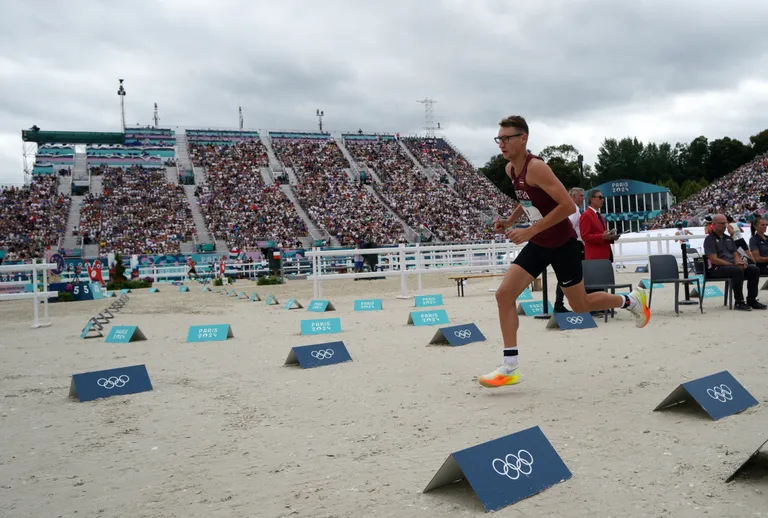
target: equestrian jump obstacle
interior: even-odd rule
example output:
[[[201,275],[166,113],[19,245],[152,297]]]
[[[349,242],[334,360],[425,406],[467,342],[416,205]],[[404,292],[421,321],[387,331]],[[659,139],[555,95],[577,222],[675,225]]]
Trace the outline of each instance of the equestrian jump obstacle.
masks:
[[[48,271],[57,269],[56,263],[38,263],[35,259],[32,264],[0,265],[0,273],[26,273],[31,276],[30,281],[11,281],[2,283],[3,286],[15,285],[24,286],[31,283],[33,288],[32,292],[20,293],[4,293],[0,294],[0,301],[33,299],[33,324],[31,328],[47,327],[51,325],[49,319],[48,298],[58,296],[58,292],[54,291],[48,291]],[[39,319],[39,303],[42,298],[44,305],[44,310],[43,323]],[[38,273],[42,273],[42,291],[38,291]]]

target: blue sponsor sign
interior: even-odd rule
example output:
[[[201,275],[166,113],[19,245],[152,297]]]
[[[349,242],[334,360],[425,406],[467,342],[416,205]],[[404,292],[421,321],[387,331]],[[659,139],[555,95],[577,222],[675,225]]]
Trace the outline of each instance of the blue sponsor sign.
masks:
[[[642,279],[640,283],[642,287],[646,289],[650,288],[650,279]],[[658,282],[653,284],[653,288],[656,289],[664,288],[664,284],[662,283],[658,283]]]
[[[90,300],[94,299],[93,291],[91,285],[88,283],[77,283],[72,285],[72,289],[71,293],[76,301]]]
[[[178,291],[181,292],[189,292],[189,287],[187,286],[180,286]]]
[[[148,290],[148,294],[149,292],[150,294],[159,292],[159,289],[153,287]]]
[[[317,312],[335,311],[335,308],[329,300],[312,300],[308,306],[306,311]]]
[[[718,286],[706,286],[704,290],[704,298],[721,298],[725,296]]]
[[[383,309],[382,299],[359,299],[354,301],[354,311],[376,311]]]
[[[307,335],[328,334],[339,333],[342,331],[340,318],[328,318],[326,319],[321,319],[301,320],[301,335]]]
[[[450,484],[465,477],[486,511],[495,511],[541,492],[556,484],[572,478],[572,474],[539,427],[535,426],[531,428],[474,446],[451,454],[426,487],[424,492]]]
[[[251,294],[250,301],[252,302],[261,300],[259,296],[256,292],[254,292]]]
[[[443,305],[442,295],[438,294],[437,295],[433,295],[415,296],[415,307],[426,307],[439,306]]]
[[[724,417],[735,414],[758,404],[758,401],[727,371],[723,371],[684,383],[679,386],[663,401],[653,410],[660,410],[693,400],[714,420],[718,420]]]
[[[112,298],[116,296],[114,292],[115,291],[107,291],[106,293],[106,297],[108,298]]]
[[[530,301],[526,302],[520,302],[518,306],[518,315],[533,316],[538,315],[543,313],[543,301]],[[548,309],[547,314],[552,314],[553,310],[551,302],[548,299],[547,304]]]
[[[764,473],[768,466],[768,455],[764,454],[762,456],[762,467],[760,464],[759,455],[761,451],[768,443],[768,439],[765,439],[749,457],[740,464],[737,468],[725,481],[727,483],[732,481],[740,472],[749,470],[749,466],[752,465],[755,469],[755,475],[761,472]]]
[[[410,313],[407,324],[410,325],[421,326],[425,326],[447,324],[449,323],[449,319],[446,310],[440,309],[442,310],[435,310],[415,311]]]
[[[83,329],[81,333],[81,338],[83,339],[99,337],[103,336],[102,332],[103,327],[95,318],[91,318]]]
[[[342,341],[331,342],[302,346],[296,346],[292,348],[286,360],[285,365],[293,365],[297,364],[302,368],[310,368],[323,366],[352,361],[352,359],[345,345]]]
[[[121,395],[133,394],[153,390],[145,364],[132,366],[113,369],[75,374],[72,377],[69,394],[70,397],[75,397],[81,402]]]
[[[648,271],[648,266],[646,265],[644,266],[637,266],[635,270],[635,273],[647,273]]]
[[[568,312],[566,313],[553,313],[548,322],[546,327],[549,329],[558,329],[567,330],[580,329],[597,328],[597,324],[592,316],[589,312],[580,313]]]
[[[276,298],[274,294],[269,294],[266,300],[266,305],[279,305],[279,302],[277,298]]]
[[[533,296],[532,293],[529,288],[527,288],[517,297],[517,301],[520,301],[533,300]]]
[[[119,292],[120,294],[124,294],[131,293],[131,290],[127,288],[123,289],[122,288]]]
[[[486,341],[486,339],[474,323],[470,323],[440,328],[436,333],[429,344],[442,344],[447,343],[453,346],[462,346],[474,342]]]
[[[127,343],[137,341],[146,340],[145,336],[137,326],[113,326],[106,339],[106,342],[111,343]]]
[[[201,291],[203,293],[211,291],[211,289],[210,287],[206,285],[205,287],[204,285]]]
[[[231,329],[228,324],[221,324],[217,325],[210,325],[190,326],[186,342],[199,342],[222,341],[234,337]]]
[[[103,293],[102,291],[102,287],[100,283],[90,283],[92,295],[94,300],[101,300],[105,298]]]

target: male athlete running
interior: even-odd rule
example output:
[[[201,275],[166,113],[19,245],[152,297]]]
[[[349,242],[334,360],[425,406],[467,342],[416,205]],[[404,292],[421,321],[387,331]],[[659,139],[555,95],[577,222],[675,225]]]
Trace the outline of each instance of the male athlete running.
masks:
[[[573,211],[573,202],[564,186],[541,158],[527,152],[529,130],[526,121],[521,116],[512,116],[502,120],[496,140],[503,156],[510,162],[506,165],[506,173],[512,181],[519,204],[508,219],[495,222],[494,227],[496,233],[506,232],[506,237],[516,244],[527,243],[508,270],[496,293],[496,297],[504,346],[503,365],[478,379],[482,386],[493,388],[520,383],[517,334],[519,324],[517,315],[516,300],[526,287],[551,264],[574,313],[589,312],[617,308],[627,309],[634,317],[636,326],[643,327],[649,322],[650,315],[645,291],[639,287],[628,296],[597,292],[586,294],[583,281],[581,249],[574,229],[568,217]],[[527,228],[507,230],[525,213],[531,225]]]

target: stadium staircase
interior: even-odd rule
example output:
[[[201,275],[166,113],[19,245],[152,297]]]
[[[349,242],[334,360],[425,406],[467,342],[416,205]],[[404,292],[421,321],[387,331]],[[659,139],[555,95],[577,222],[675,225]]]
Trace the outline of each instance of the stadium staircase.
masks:
[[[298,184],[298,180],[293,170],[294,169],[289,167],[285,167],[279,171],[284,171],[288,176],[290,185],[296,185]]]
[[[179,183],[178,179],[177,170],[175,166],[166,166],[165,169],[165,173],[168,183],[175,184]]]
[[[84,257],[89,258],[95,258],[99,256],[99,244],[89,244],[84,246]]]
[[[296,209],[297,213],[304,223],[308,230],[310,236],[312,240],[317,240],[322,239],[329,240],[332,246],[337,247],[341,247],[341,244],[338,239],[332,236],[324,229],[322,229],[311,220],[306,212],[300,205],[291,185],[281,184],[280,187],[281,189],[292,203]],[[311,246],[315,246],[313,242]]]
[[[73,184],[80,186],[89,186],[89,177],[87,169],[87,156],[85,150],[81,151],[75,151],[74,168],[72,178]]]
[[[183,185],[184,190],[189,204],[196,230],[198,244],[208,244],[213,243],[205,224],[205,221],[194,194],[196,186],[194,185]],[[181,244],[182,249],[182,253],[194,253],[195,249],[194,242],[187,241]],[[184,252],[185,247],[189,248],[191,242],[191,252]]]
[[[423,175],[436,181],[439,181],[439,176],[435,177],[435,174],[431,168],[427,168],[422,165],[411,152],[402,140],[397,141],[404,152],[411,160],[412,162]]]
[[[80,248],[80,237],[78,236],[72,235],[75,227],[79,226],[80,220],[80,212],[83,196],[72,196],[71,199],[65,234],[61,246],[66,249],[73,249]]]
[[[267,151],[269,163],[271,170],[277,172],[283,172],[285,169],[283,165],[277,158],[271,145],[271,139],[267,132],[260,132],[260,140],[264,145]]]
[[[266,185],[272,185],[276,182],[274,178],[269,167],[260,167],[260,172],[263,180]]]
[[[90,179],[90,183],[89,192],[94,195],[98,195],[100,196],[104,194],[103,185],[103,175],[92,175]]]
[[[365,189],[373,196],[378,199],[381,204],[400,225],[403,229],[406,239],[410,243],[415,243],[419,241],[417,233],[401,218],[397,214],[385,201],[378,193],[372,185],[365,185]]]
[[[185,171],[194,172],[194,169],[190,160],[189,153],[188,142],[185,129],[179,128],[175,135],[176,139],[176,158],[180,171]],[[178,183],[177,179],[174,183]]]
[[[350,167],[345,170],[350,179],[354,182],[359,182],[360,178],[360,170],[354,158],[345,146],[340,132],[332,135],[335,142],[350,165]]]

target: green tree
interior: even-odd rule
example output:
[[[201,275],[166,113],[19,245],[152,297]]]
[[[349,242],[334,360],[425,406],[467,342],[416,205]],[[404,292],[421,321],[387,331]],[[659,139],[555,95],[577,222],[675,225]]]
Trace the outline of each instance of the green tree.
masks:
[[[595,165],[599,183],[620,179],[630,179],[644,181],[643,161],[644,145],[636,138],[626,137],[619,141],[607,137],[599,149],[597,161]]]
[[[750,137],[750,141],[753,151],[756,156],[759,156],[763,154],[768,153],[768,128],[759,133]]]
[[[740,166],[752,160],[755,156],[753,148],[744,144],[738,140],[725,137],[710,142],[709,147],[706,165],[706,173],[705,177],[710,181],[728,174]]]
[[[479,172],[487,178],[503,193],[510,197],[514,198],[514,192],[512,183],[505,171],[505,167],[508,162],[501,154],[499,154],[492,157],[483,167],[479,168]]]
[[[579,151],[572,144],[563,144],[556,146],[547,146],[538,154],[549,166],[566,188],[575,187],[581,185],[581,179],[580,168],[578,162]]]

